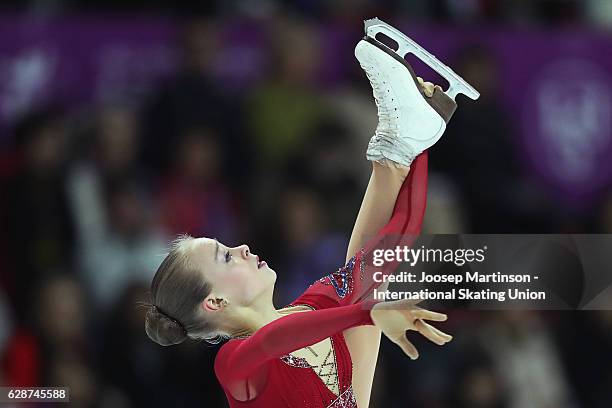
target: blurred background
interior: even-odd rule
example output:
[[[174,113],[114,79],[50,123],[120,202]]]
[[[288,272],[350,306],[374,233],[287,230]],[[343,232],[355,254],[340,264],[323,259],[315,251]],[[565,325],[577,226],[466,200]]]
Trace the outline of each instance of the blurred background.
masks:
[[[216,347],[197,342],[164,349],[146,338],[142,310],[135,303],[142,300],[171,239],[181,233],[214,237],[231,246],[246,243],[278,272],[276,306],[288,304],[312,281],[342,266],[348,239],[371,170],[363,154],[378,120],[369,84],[352,53],[363,32],[363,19],[378,16],[401,29],[454,68],[482,93],[477,103],[463,98],[443,139],[430,152],[430,181],[426,233],[612,233],[612,3],[608,0],[337,0],[297,0],[209,1],[189,6],[162,0],[91,0],[86,6],[75,0],[4,0],[0,14],[0,384],[15,386],[70,386],[73,407],[222,407],[227,405],[212,369]],[[452,312],[442,328],[455,336],[443,350],[414,337],[422,357],[413,363],[388,341],[383,343],[371,407],[595,408],[612,406],[612,313],[608,311],[572,312]],[[424,79],[447,85],[421,64],[414,64]]]

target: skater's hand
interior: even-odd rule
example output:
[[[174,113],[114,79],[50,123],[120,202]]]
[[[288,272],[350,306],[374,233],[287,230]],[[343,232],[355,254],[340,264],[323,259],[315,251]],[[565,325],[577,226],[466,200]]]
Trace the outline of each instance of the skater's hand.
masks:
[[[418,331],[422,335],[431,341],[439,345],[443,345],[451,340],[453,337],[445,333],[425,322],[424,320],[437,321],[447,321],[447,315],[423,309],[415,305],[415,300],[399,300],[401,301],[382,302],[375,305],[370,312],[371,318],[374,323],[389,339],[400,347],[413,360],[418,358],[419,354],[415,346],[406,338],[406,331],[411,330]]]
[[[443,91],[441,87],[430,82],[425,82],[421,77],[417,77],[419,84],[423,90],[423,91],[427,97],[432,97],[436,89],[440,90],[438,91]]]

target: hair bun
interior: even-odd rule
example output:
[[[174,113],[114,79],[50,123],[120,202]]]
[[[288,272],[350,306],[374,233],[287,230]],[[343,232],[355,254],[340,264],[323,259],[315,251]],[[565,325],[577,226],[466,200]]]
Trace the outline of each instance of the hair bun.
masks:
[[[147,312],[145,320],[145,330],[150,339],[163,346],[168,346],[182,343],[187,337],[187,332],[181,323],[171,318],[160,310],[154,305],[152,305]]]

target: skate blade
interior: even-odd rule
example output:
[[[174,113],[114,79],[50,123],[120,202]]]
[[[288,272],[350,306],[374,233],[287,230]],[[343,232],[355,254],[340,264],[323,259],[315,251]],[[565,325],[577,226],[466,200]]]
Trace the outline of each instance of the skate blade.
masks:
[[[402,58],[410,52],[447,80],[449,84],[449,89],[445,91],[445,94],[454,100],[458,94],[463,94],[473,100],[479,99],[480,93],[451,69],[413,40],[392,26],[377,18],[365,20],[365,35],[375,40],[384,46],[397,54]],[[398,45],[397,51],[386,45],[376,38],[376,34],[382,34],[394,40]]]

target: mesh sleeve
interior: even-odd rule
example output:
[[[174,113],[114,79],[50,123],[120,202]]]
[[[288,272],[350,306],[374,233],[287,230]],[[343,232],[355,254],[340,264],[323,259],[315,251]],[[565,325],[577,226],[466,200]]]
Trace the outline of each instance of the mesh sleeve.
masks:
[[[261,377],[267,374],[266,363],[273,359],[279,358],[291,352],[316,343],[337,333],[352,327],[373,324],[370,315],[369,308],[361,304],[355,304],[346,306],[291,314],[275,320],[256,331],[254,335],[244,340],[233,340],[225,344],[218,353],[215,362],[215,370],[218,378],[223,386],[234,390],[246,387],[246,394],[252,394],[248,384],[265,384]]]

